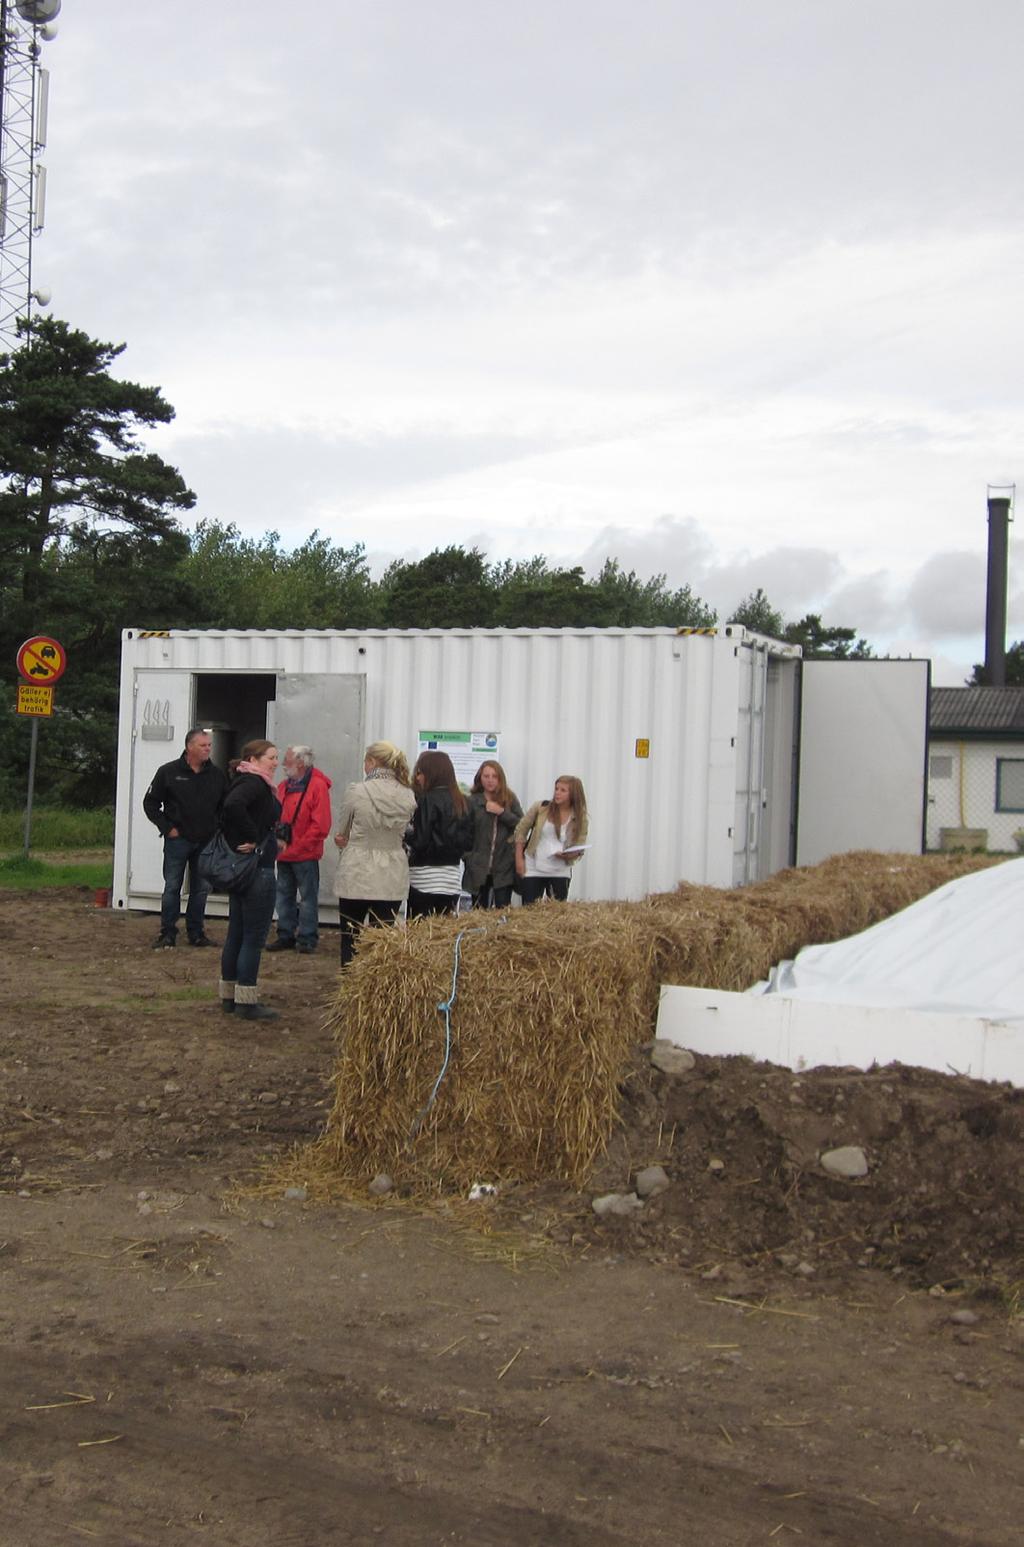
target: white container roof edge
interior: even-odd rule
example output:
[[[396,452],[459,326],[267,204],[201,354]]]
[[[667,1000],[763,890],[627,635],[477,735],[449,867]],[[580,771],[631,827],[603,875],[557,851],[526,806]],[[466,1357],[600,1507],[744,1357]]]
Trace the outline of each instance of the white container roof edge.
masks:
[[[800,659],[803,647],[751,631],[738,624],[728,624],[720,628],[694,629],[665,626],[638,627],[620,626],[518,627],[466,627],[411,629],[375,627],[339,629],[208,629],[174,628],[163,630],[148,630],[130,627],[122,628],[121,641],[146,641],[164,638],[235,638],[308,637],[312,638],[399,637],[405,638],[446,636],[483,638],[506,637],[608,637],[721,638],[751,645],[781,658]]]

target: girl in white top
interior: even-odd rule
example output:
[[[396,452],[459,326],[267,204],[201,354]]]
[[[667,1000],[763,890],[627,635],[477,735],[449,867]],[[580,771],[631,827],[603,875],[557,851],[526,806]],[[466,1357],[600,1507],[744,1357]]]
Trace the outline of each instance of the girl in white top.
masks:
[[[586,799],[582,783],[577,776],[561,776],[556,780],[552,800],[534,803],[515,830],[516,870],[521,880],[522,901],[525,906],[536,902],[545,894],[561,901],[567,900],[572,866],[581,858],[588,830]]]

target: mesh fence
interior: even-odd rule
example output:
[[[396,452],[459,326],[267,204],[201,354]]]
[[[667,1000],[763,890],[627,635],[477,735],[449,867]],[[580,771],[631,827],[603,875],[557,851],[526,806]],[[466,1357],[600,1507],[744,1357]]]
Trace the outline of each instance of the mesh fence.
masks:
[[[990,742],[931,742],[928,773],[927,848],[982,848],[991,851],[1018,852],[1017,832],[1021,832],[1024,844],[1024,745]]]

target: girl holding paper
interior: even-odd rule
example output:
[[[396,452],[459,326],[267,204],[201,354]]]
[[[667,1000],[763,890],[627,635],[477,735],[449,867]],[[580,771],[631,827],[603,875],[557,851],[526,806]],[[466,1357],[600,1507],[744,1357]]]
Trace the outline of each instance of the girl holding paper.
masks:
[[[556,780],[552,798],[532,805],[515,829],[516,872],[521,879],[522,903],[528,906],[546,895],[560,901],[567,900],[572,867],[581,857],[587,844],[588,824],[585,792],[579,777],[563,775]]]

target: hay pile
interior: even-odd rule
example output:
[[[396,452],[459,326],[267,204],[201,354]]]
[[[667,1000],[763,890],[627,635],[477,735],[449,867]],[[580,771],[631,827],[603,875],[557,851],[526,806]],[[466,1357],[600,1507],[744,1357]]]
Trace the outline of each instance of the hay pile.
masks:
[[[584,1183],[614,1130],[620,1082],[635,1045],[651,1037],[662,982],[743,991],[805,945],[832,941],[857,932],[986,861],[975,856],[900,856],[860,853],[834,858],[814,868],[788,871],[736,892],[690,886],[639,903],[548,905],[512,910],[504,923],[496,913],[421,920],[408,929],[368,930],[328,1012],[338,1043],[333,1110],[315,1158],[340,1181],[362,1187],[378,1171],[417,1191],[460,1189],[482,1179]],[[455,941],[463,930],[449,1061],[433,1102],[430,1098],[446,1057],[445,1015],[437,1007],[450,998]]]

